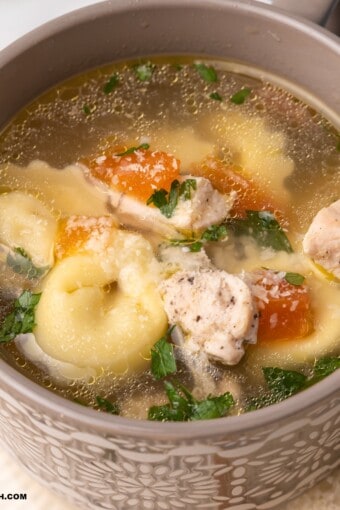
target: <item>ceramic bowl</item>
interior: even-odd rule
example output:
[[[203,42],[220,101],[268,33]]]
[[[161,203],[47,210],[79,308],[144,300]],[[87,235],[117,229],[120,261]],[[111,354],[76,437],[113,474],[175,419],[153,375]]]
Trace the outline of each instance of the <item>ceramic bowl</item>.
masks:
[[[329,474],[339,463],[340,370],[309,389],[281,403],[245,415],[191,423],[160,423],[131,420],[100,413],[65,400],[30,381],[0,359],[0,438],[3,445],[40,482],[83,509],[137,510],[198,509],[246,510],[274,508],[301,493]],[[132,0],[116,0],[81,9],[42,26],[3,51],[0,56],[0,126],[4,125],[21,107],[52,85],[74,74],[110,61],[154,54],[196,54],[230,58],[262,68],[265,76],[276,76],[275,80],[297,91],[304,89],[307,100],[315,107],[322,105],[326,116],[339,125],[338,115],[340,107],[339,71],[340,51],[338,39],[313,25],[257,3],[227,0]]]

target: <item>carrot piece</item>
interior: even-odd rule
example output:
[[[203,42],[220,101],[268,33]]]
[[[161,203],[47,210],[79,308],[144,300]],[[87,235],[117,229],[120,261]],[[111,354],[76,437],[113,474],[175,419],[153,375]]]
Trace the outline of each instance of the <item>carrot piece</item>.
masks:
[[[172,182],[179,177],[180,161],[173,156],[161,151],[153,151],[146,149],[139,149],[124,155],[119,155],[125,150],[120,147],[117,147],[112,150],[108,151],[101,156],[88,160],[85,162],[94,177],[106,183],[111,187],[145,202],[153,194],[155,190],[162,188],[169,192]]]
[[[287,223],[283,218],[283,214],[279,206],[270,196],[270,192],[261,188],[254,180],[243,175],[233,167],[225,164],[217,158],[209,157],[202,164],[196,165],[190,169],[190,173],[194,175],[204,177],[210,180],[214,188],[223,193],[229,193],[233,191],[237,193],[233,207],[229,214],[235,218],[246,218],[246,210],[264,210],[273,212],[280,223]]]
[[[77,253],[82,253],[98,251],[105,251],[109,245],[117,226],[113,217],[107,216],[98,217],[72,216],[68,218],[60,220],[55,246],[55,255],[59,260]]]
[[[269,271],[259,271],[254,274],[252,287],[260,314],[258,332],[258,342],[264,342],[299,339],[309,335],[313,330],[313,316],[309,292],[307,285],[294,285],[286,281],[284,272],[278,272]]]

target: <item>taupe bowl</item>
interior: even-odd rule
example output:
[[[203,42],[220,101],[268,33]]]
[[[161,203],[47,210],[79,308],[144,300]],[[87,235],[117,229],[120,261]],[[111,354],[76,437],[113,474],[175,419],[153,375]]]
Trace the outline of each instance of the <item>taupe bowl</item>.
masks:
[[[283,502],[297,496],[326,476],[339,462],[340,371],[309,389],[279,404],[241,416],[191,423],[160,423],[131,420],[96,412],[63,399],[27,379],[0,360],[0,437],[3,444],[31,474],[46,486],[85,509],[218,509],[243,510],[275,508]],[[152,54],[199,54],[229,58],[260,67],[277,76],[276,80],[298,92],[292,83],[304,89],[307,99],[313,106],[324,105],[325,114],[339,126],[340,93],[339,82],[340,50],[337,38],[311,24],[287,16],[279,11],[251,2],[224,0],[192,0],[186,3],[181,0],[116,0],[85,8],[62,17],[32,32],[2,52],[0,56],[0,126],[4,125],[20,108],[47,88],[75,73],[113,60]]]

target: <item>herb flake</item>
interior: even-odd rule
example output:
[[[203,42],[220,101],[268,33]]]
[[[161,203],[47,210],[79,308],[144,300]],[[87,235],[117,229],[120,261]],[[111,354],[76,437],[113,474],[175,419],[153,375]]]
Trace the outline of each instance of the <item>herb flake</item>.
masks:
[[[256,397],[251,397],[247,402],[246,407],[246,411],[250,411],[265,407],[271,404],[279,402],[311,386],[320,381],[335,371],[340,368],[340,357],[325,357],[318,360],[314,365],[312,374],[308,377],[302,373],[295,371],[286,370],[276,367],[263,367],[262,370],[269,391],[263,395]]]
[[[158,380],[171,374],[175,373],[177,369],[174,353],[173,345],[169,341],[171,333],[175,326],[174,326],[168,330],[164,336],[157,341],[154,345],[151,350],[151,371],[155,379]]]
[[[151,80],[153,73],[155,69],[155,65],[154,65],[149,62],[145,63],[134,66],[134,71],[138,79],[143,82]]]
[[[218,101],[222,101],[223,99],[221,95],[217,92],[214,92],[210,94],[209,97],[214,100]]]
[[[119,83],[119,79],[118,74],[113,74],[105,84],[103,88],[103,92],[106,94],[108,94],[110,93],[117,87]]]
[[[250,94],[251,93],[251,89],[246,87],[244,87],[231,96],[230,101],[235,104],[238,105],[240,105],[244,103],[247,98]]]
[[[216,242],[226,237],[228,233],[227,228],[224,224],[220,224],[222,225],[212,225],[206,229],[203,233],[201,237],[202,240],[207,241],[211,241]]]
[[[216,397],[210,396],[200,401],[196,400],[190,392],[182,385],[178,383],[172,383],[166,380],[164,384],[169,403],[161,406],[154,406],[149,409],[148,416],[148,420],[161,421],[192,421],[217,418],[225,416],[235,403],[232,395],[228,392],[222,395]]]
[[[40,293],[34,294],[29,290],[25,290],[15,301],[13,310],[4,319],[0,327],[0,343],[7,343],[12,340],[18,335],[32,332],[35,325],[35,309],[40,299],[41,295]]]
[[[299,286],[303,284],[305,280],[305,277],[299,273],[287,272],[285,275],[284,279],[289,283],[295,286]]]
[[[99,409],[106,412],[114,415],[118,415],[119,413],[119,408],[117,404],[118,403],[112,403],[108,400],[107,399],[100,396],[96,396],[96,402]]]
[[[234,219],[227,224],[236,236],[249,236],[253,237],[259,246],[271,248],[276,251],[286,251],[288,254],[294,252],[286,235],[273,214],[268,211],[260,211],[246,210],[246,219]]]
[[[161,213],[168,218],[172,217],[174,211],[177,206],[179,198],[183,197],[184,200],[188,200],[191,198],[191,194],[192,190],[196,190],[197,185],[195,179],[188,179],[180,183],[176,178],[171,184],[170,192],[168,192],[164,189],[156,190],[148,199],[146,203],[148,205],[152,204],[159,208]]]
[[[139,150],[145,150],[149,149],[150,145],[146,143],[143,143],[136,147],[134,146],[129,148],[125,151],[120,153],[115,154],[115,156],[125,156],[133,153]]]
[[[201,78],[205,81],[209,83],[216,82],[218,81],[218,79],[216,71],[212,66],[206,66],[205,64],[201,63],[196,63],[198,64],[194,64],[194,66]]]

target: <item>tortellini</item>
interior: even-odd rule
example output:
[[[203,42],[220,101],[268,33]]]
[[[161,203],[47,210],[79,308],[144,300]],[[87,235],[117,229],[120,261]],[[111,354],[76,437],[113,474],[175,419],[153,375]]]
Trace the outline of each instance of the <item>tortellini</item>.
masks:
[[[53,256],[54,242],[57,226],[56,220],[44,204],[34,197],[18,191],[0,194],[0,242],[13,249],[20,248],[26,252],[37,267],[44,267],[53,265]]]
[[[150,244],[142,236],[115,229],[111,234],[110,248],[103,253],[93,251],[69,256],[58,262],[43,282],[41,298],[36,310],[36,327],[34,331],[37,342],[44,352],[55,359],[81,367],[89,367],[99,370],[104,368],[118,375],[133,373],[146,367],[150,358],[150,348],[166,332],[167,320],[157,288],[158,274],[158,264],[155,259]]]
[[[287,198],[288,192],[284,185],[284,180],[294,171],[294,163],[292,159],[285,154],[286,139],[283,133],[277,131],[273,131],[262,118],[254,116],[250,117],[238,112],[229,112],[223,114],[215,115],[213,122],[206,123],[206,128],[221,144],[225,146],[231,151],[232,157],[234,163],[243,167],[245,172],[249,172],[251,177],[262,184],[266,187],[270,186],[271,194]]]
[[[0,174],[0,185],[3,183],[10,185],[12,190],[19,189],[24,190],[31,194],[38,195],[42,202],[58,214],[66,216],[71,214],[100,216],[107,213],[106,202],[107,196],[87,182],[80,168],[75,165],[68,166],[61,170],[52,167],[43,161],[35,160],[25,168],[13,165],[9,165],[1,169]]]

